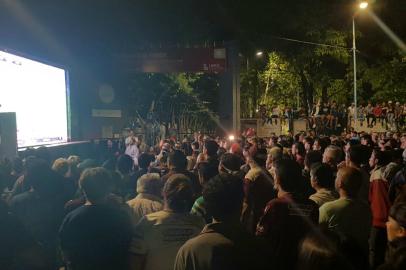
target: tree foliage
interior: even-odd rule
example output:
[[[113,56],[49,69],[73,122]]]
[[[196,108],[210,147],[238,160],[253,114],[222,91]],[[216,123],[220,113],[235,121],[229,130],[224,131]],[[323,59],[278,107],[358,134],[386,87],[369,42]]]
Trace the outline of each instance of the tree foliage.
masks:
[[[131,86],[129,87],[130,95],[128,102],[131,106],[128,115],[134,115],[145,120],[152,114],[154,119],[158,122],[162,123],[169,128],[175,129],[180,133],[188,133],[187,128],[191,130],[204,130],[211,131],[215,129],[218,91],[219,86],[216,75],[199,73],[197,74],[179,73],[175,74],[159,74],[150,73],[146,74],[138,74],[132,78]]]

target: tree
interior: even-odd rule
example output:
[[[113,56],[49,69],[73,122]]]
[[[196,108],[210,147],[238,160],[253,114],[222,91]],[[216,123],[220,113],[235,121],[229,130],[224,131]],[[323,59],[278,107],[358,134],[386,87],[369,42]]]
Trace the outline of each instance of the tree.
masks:
[[[165,125],[167,129],[176,130],[177,134],[184,133],[189,133],[195,130],[202,130],[210,132],[216,129],[217,113],[217,100],[219,88],[218,79],[216,75],[200,73],[196,74],[181,73],[175,74],[158,74],[151,73],[147,74],[138,74],[133,77],[129,90],[131,94],[128,101],[129,107],[128,115],[133,116],[138,116],[140,121],[146,121],[151,113],[156,121]]]
[[[377,101],[384,101],[393,100],[402,102],[406,102],[406,83],[405,79],[406,69],[406,61],[404,57],[403,59],[400,53],[394,56],[392,60],[386,61],[380,61],[376,64],[375,64],[365,71],[363,79],[364,84],[368,85],[371,91],[368,95],[372,100]]]

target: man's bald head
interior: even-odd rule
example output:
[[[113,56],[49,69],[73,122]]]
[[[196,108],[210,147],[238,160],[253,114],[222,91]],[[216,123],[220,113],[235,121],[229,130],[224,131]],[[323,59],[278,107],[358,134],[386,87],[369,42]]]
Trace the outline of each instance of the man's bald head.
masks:
[[[360,170],[352,167],[345,167],[340,169],[337,173],[336,184],[336,189],[339,191],[344,191],[347,196],[351,198],[353,198],[357,196],[361,187],[362,183],[362,174]]]

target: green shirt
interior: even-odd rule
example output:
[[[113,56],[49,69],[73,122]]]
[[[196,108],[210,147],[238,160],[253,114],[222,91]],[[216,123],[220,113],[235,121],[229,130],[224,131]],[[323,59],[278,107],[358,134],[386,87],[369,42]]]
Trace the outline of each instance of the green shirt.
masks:
[[[371,227],[371,211],[369,205],[361,201],[345,198],[341,198],[324,204],[320,207],[319,224],[339,234],[347,237],[356,241],[360,247],[366,251],[368,250],[368,244],[369,234]]]

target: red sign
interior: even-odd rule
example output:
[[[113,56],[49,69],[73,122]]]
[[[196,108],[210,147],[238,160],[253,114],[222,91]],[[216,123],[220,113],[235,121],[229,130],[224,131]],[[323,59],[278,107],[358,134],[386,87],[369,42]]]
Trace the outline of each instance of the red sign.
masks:
[[[116,60],[117,68],[129,73],[137,73],[141,72],[146,73],[165,73],[188,72],[197,72],[220,73],[226,71],[226,48],[185,48],[183,49],[171,49],[153,50],[145,52],[138,52],[133,54],[117,55]]]

